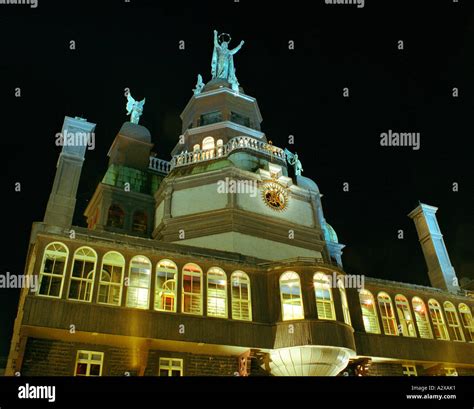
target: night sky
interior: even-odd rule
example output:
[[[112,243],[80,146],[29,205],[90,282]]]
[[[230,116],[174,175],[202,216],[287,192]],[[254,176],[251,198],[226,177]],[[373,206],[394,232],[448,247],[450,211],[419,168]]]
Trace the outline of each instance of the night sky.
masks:
[[[247,94],[257,98],[263,117],[262,129],[275,145],[298,152],[304,168],[304,176],[314,179],[324,195],[323,206],[327,221],[335,228],[340,242],[346,244],[343,260],[346,272],[425,285],[430,285],[414,225],[407,215],[420,201],[438,207],[438,219],[450,256],[459,278],[474,278],[473,150],[471,141],[474,135],[474,16],[468,0],[406,1],[366,0],[364,9],[351,5],[325,5],[323,0],[282,2],[235,0],[179,2],[175,1],[56,2],[39,0],[39,7],[0,5],[0,93],[2,97],[0,151],[0,181],[3,210],[3,239],[0,273],[22,274],[32,222],[42,220],[52,184],[60,148],[55,146],[55,134],[61,130],[64,116],[81,116],[96,124],[96,150],[87,152],[78,194],[75,225],[85,225],[84,210],[107,166],[107,151],[122,124],[126,120],[124,88],[129,87],[135,99],[147,98],[140,122],[150,130],[158,157],[168,160],[181,130],[179,115],[191,97],[198,72],[209,82],[213,29],[232,34],[231,48],[244,39],[246,43],[234,59],[240,84]],[[20,291],[0,288],[0,356],[7,354]],[[380,134],[389,130],[421,133],[421,149],[380,147]],[[452,87],[459,87],[459,97],[452,98]],[[295,135],[295,146],[288,145],[288,135]],[[343,87],[349,87],[350,98],[343,98]],[[397,239],[397,230],[404,229],[405,239]],[[459,183],[459,192],[452,192],[453,181]],[[178,50],[179,40],[185,40],[185,50]],[[343,192],[343,182],[349,182],[350,192]],[[295,41],[295,50],[288,50],[289,40]],[[398,50],[398,40],[404,40],[404,50]],[[21,87],[21,97],[15,97],[15,87]],[[15,192],[15,182],[21,182],[21,192]],[[76,42],[76,50],[68,48],[71,40]]]

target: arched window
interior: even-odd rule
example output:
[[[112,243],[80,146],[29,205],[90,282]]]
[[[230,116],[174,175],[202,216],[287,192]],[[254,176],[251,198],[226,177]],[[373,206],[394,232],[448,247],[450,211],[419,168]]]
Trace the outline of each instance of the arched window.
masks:
[[[454,335],[454,341],[465,342],[465,338],[459,320],[456,309],[452,303],[447,301],[443,304],[448,326],[451,328]]]
[[[122,287],[125,264],[125,259],[120,253],[113,251],[107,253],[103,256],[101,274],[99,284],[97,303],[119,306],[121,305]]]
[[[182,312],[189,314],[202,315],[203,307],[202,299],[203,295],[202,282],[202,270],[198,265],[189,263],[183,267],[182,282]]]
[[[398,318],[400,323],[401,329],[403,336],[410,337],[416,337],[416,331],[408,300],[403,294],[399,294],[395,296],[395,301]]]
[[[318,318],[320,319],[335,320],[335,315],[333,299],[332,295],[331,282],[329,278],[326,274],[322,273],[315,273],[313,277],[313,282],[315,294],[317,310]]]
[[[380,334],[380,328],[377,315],[374,298],[371,292],[367,290],[363,289],[359,293],[359,297],[362,313],[365,331],[368,333]]]
[[[132,231],[144,234],[147,232],[147,216],[145,212],[143,211],[135,211],[133,215],[132,230]]]
[[[214,317],[227,318],[228,315],[227,310],[227,278],[225,272],[221,269],[217,267],[211,267],[207,273],[207,315]]]
[[[211,136],[207,136],[209,137],[205,137],[202,142],[202,148],[203,150],[207,150],[214,149],[215,145],[214,138]]]
[[[97,255],[95,251],[88,247],[80,247],[74,254],[71,276],[70,281],[68,298],[74,300],[90,302],[92,295],[92,290],[94,279],[97,259]]]
[[[204,159],[209,159],[214,157],[215,145],[214,138],[210,136],[205,138],[204,138],[202,143],[202,147]]]
[[[45,249],[43,257],[42,266],[39,275],[39,287],[38,294],[41,295],[51,297],[60,298],[62,293],[63,280],[68,256],[68,249],[64,244],[57,242],[52,242]]]
[[[176,312],[177,288],[177,267],[175,263],[170,260],[165,260],[158,261],[156,272],[155,292],[154,309],[158,311],[163,311]]]
[[[398,335],[398,330],[393,307],[391,299],[389,295],[384,292],[380,292],[377,298],[382,320],[383,327],[385,335]]]
[[[346,290],[344,286],[343,281],[340,279],[337,280],[337,285],[339,289],[341,299],[344,322],[348,325],[353,325],[351,324],[350,311],[348,305]]]
[[[132,258],[130,263],[127,292],[126,306],[132,308],[148,309],[149,304],[149,297],[152,266],[150,260],[146,257],[140,255]]]
[[[449,340],[449,336],[440,305],[435,299],[430,299],[428,302],[429,310],[434,331],[435,338],[441,340]]]
[[[119,205],[113,204],[112,204],[109,209],[108,211],[107,226],[112,227],[119,228],[123,228],[125,214],[123,210]]]
[[[458,305],[458,307],[462,323],[468,335],[468,338],[470,342],[474,342],[474,322],[471,310],[470,309],[466,304],[462,303]]]
[[[194,151],[198,151],[200,150],[200,146],[199,144],[195,144],[193,147],[193,151],[196,152]]]
[[[412,305],[415,316],[415,318],[419,333],[421,338],[432,339],[433,337],[432,331],[429,323],[426,306],[422,299],[418,297],[413,297],[412,301]]]
[[[281,275],[279,282],[280,286],[280,290],[282,313],[282,318],[284,321],[289,320],[304,319],[304,315],[303,302],[301,292],[301,288],[300,279],[297,273],[289,271]]]
[[[239,320],[252,321],[251,297],[250,280],[246,273],[239,271],[235,271],[231,276],[231,285],[232,307],[232,318]]]

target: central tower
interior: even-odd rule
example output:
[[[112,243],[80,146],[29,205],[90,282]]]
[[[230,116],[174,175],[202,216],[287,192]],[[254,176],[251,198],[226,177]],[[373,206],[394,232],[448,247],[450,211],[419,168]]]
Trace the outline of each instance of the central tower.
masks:
[[[246,95],[236,78],[233,56],[243,44],[230,51],[225,41],[219,43],[215,32],[215,44],[212,62],[212,79],[204,85],[200,75],[193,95],[181,114],[182,124],[182,134],[172,152],[171,171],[155,194],[156,205],[153,237],[157,240],[233,252],[266,260],[276,260],[299,257],[309,257],[321,259],[339,261],[342,246],[336,243],[328,250],[327,239],[336,236],[327,234],[330,228],[324,221],[318,188],[314,182],[300,175],[296,176],[296,183],[289,177],[285,152],[270,142],[261,128],[262,117],[256,98]]]

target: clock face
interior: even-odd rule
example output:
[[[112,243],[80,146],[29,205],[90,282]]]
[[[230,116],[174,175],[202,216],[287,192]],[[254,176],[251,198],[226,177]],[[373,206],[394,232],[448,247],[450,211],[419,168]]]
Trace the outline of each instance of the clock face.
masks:
[[[269,207],[274,210],[279,211],[286,209],[288,202],[288,194],[285,188],[277,183],[273,182],[265,182],[262,187],[262,197],[265,204]]]

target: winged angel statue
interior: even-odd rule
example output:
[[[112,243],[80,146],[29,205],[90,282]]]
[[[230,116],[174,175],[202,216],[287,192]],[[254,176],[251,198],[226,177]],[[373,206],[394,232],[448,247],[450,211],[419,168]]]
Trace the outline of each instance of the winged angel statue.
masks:
[[[127,115],[131,115],[131,119],[130,120],[131,123],[138,124],[140,116],[142,115],[145,102],[145,98],[141,101],[135,101],[130,92],[128,92],[127,97],[127,103],[126,107],[127,111]]]

